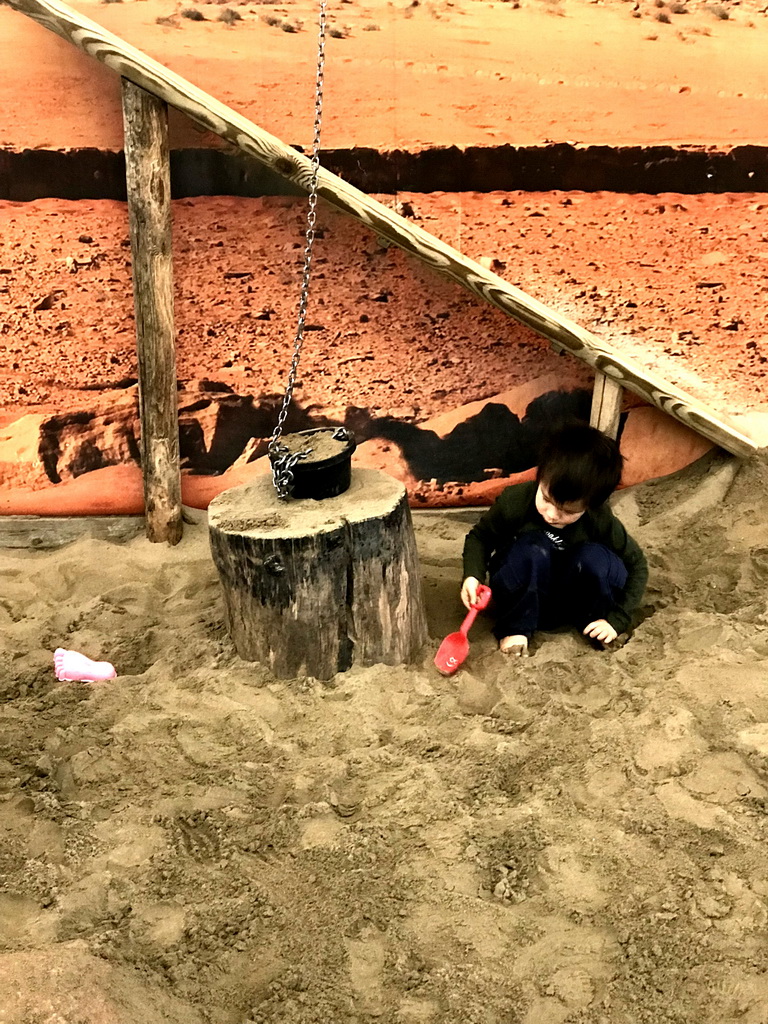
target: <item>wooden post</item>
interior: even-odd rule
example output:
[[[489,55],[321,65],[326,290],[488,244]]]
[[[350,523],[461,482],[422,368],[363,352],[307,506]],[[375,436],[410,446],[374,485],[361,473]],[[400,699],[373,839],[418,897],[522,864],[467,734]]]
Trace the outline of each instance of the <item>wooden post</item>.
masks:
[[[169,154],[167,108],[164,102],[124,78],[122,84],[127,191],[131,241],[133,286],[137,341],[141,428],[141,449],[147,538],[153,542],[178,543],[182,535],[181,490],[173,290]]]
[[[409,663],[418,657],[427,637],[420,570],[405,486],[377,470],[353,469],[350,488],[340,495],[319,500],[279,501],[270,476],[257,477],[253,483],[220,493],[209,506],[208,521],[212,553],[222,585],[228,628],[238,654],[243,660],[263,662],[280,679],[306,675],[325,680],[356,665]]]
[[[596,370],[590,420],[590,424],[614,439],[617,438],[621,411],[623,394],[622,386],[601,372]]]

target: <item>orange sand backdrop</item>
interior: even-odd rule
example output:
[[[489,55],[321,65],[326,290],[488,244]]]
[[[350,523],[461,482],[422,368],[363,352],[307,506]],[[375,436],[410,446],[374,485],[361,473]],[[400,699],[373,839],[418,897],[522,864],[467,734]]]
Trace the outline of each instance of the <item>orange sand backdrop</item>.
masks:
[[[768,114],[768,20],[764,9],[753,3],[587,3],[565,0],[501,3],[344,3],[330,7],[323,144],[328,148],[358,145],[418,149],[435,145],[572,143],[714,147],[763,143]],[[636,195],[571,193],[407,194],[421,225],[475,258],[492,259],[499,274],[585,325],[628,354],[733,417],[765,418],[764,355],[768,196],[759,195]],[[540,339],[431,274],[329,210],[321,211],[327,236],[320,241],[309,318],[318,331],[309,335],[297,394],[302,403],[339,411],[351,403],[417,423],[561,368],[565,385],[588,382],[588,374],[571,360],[557,360]],[[125,208],[118,203],[45,201],[0,205],[0,422],[9,423],[26,409],[81,408],[88,391],[113,387],[136,373]],[[278,392],[285,378],[297,298],[304,204],[301,200],[204,198],[174,204],[180,378],[221,380],[240,394]],[[75,3],[82,11],[291,144],[309,143],[315,39],[313,4],[175,4],[166,0],[130,0],[124,3]],[[0,7],[0,29],[7,57],[0,79],[0,148],[122,148],[118,77],[18,13]],[[173,146],[216,146],[222,143],[173,115]]]
[[[330,3],[330,25],[344,38],[328,38],[323,144],[329,147],[361,146],[416,148],[439,144],[539,144],[547,140],[606,145],[666,144],[703,145],[764,144],[768,112],[768,20],[761,2],[713,3],[696,1],[660,7],[650,0],[588,3],[583,0],[513,0],[507,3],[440,0],[355,0]],[[231,26],[218,21],[222,4],[143,0],[106,4],[75,0],[76,8],[289,143],[311,143],[317,6],[306,2],[278,4],[231,3],[242,18]],[[10,10],[0,9],[0,37],[6,40],[0,94],[3,113],[0,146],[16,149],[78,147],[123,148],[117,77],[42,28]],[[200,134],[188,125],[176,124],[175,145],[200,145]],[[180,15],[194,6],[206,20],[198,23]],[[286,22],[300,31],[280,30]]]

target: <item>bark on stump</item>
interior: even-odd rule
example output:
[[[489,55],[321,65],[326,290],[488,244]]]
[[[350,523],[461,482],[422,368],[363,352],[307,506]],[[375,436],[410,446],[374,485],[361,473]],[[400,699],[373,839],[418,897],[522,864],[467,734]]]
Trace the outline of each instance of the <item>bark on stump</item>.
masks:
[[[386,474],[373,470],[353,469],[350,489],[339,496],[322,500],[279,501],[269,476],[257,478],[254,483],[222,492],[209,506],[209,532],[211,548],[224,593],[228,629],[240,658],[266,664],[279,679],[307,675],[324,680],[355,665],[398,664],[413,662],[427,637],[419,564],[405,487]]]

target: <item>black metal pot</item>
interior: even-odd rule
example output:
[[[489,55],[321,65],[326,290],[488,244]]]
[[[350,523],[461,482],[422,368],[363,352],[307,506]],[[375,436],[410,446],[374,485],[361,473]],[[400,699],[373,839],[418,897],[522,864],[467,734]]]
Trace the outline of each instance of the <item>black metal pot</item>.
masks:
[[[344,428],[320,428],[301,431],[286,436],[283,440],[299,438],[305,439],[308,447],[312,448],[312,437],[320,434],[331,437],[342,442],[341,450],[336,454],[322,460],[299,459],[292,468],[293,478],[291,497],[297,499],[311,499],[318,500],[343,494],[349,487],[351,482],[351,459],[356,447],[356,442],[352,434]]]

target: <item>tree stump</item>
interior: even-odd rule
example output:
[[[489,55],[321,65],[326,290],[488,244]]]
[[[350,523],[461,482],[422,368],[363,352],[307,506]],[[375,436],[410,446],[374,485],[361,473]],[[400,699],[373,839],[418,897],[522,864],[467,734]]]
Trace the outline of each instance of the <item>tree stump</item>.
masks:
[[[414,661],[427,636],[418,558],[405,488],[386,474],[373,470],[353,469],[350,488],[340,495],[322,500],[279,501],[269,476],[257,478],[254,483],[224,491],[209,506],[209,532],[211,548],[224,593],[228,629],[240,658],[265,663],[279,679],[308,675],[325,681],[354,665],[401,664]]]

